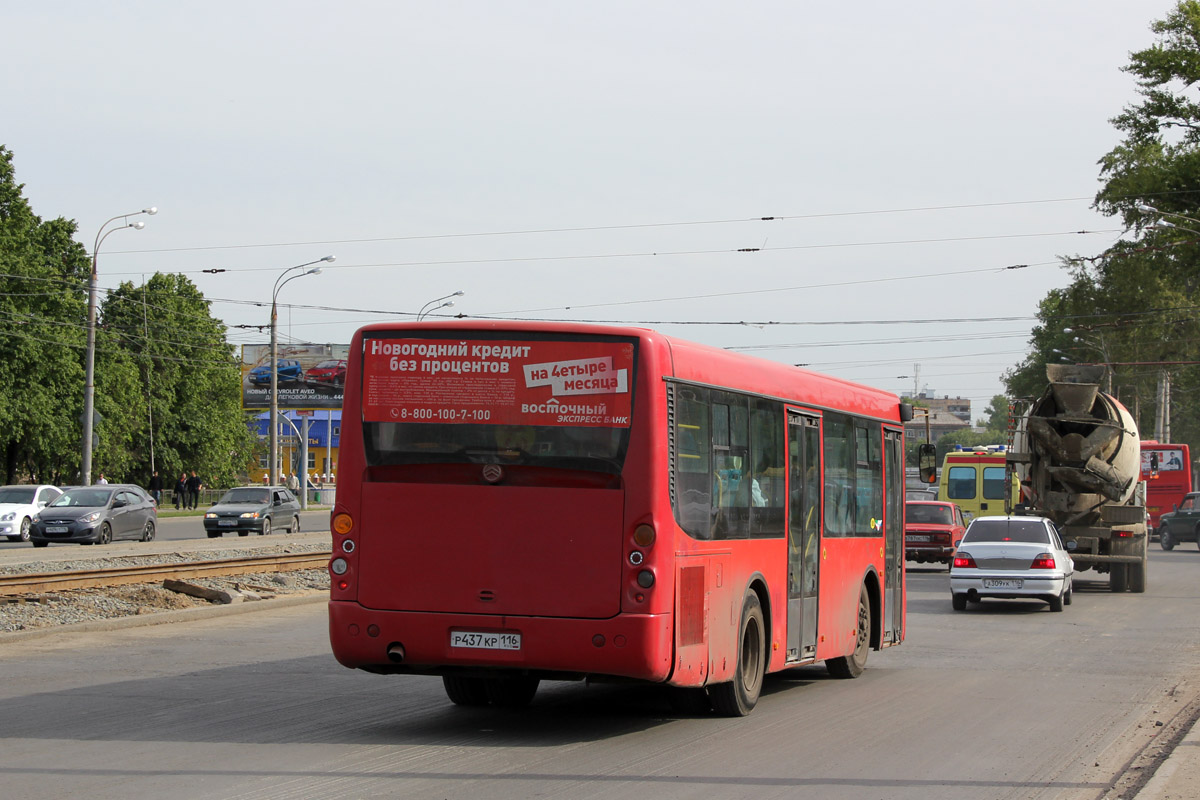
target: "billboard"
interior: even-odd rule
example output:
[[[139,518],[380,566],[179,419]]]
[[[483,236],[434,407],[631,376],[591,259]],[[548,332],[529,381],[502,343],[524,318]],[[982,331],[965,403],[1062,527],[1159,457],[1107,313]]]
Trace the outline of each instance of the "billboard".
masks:
[[[363,420],[369,422],[428,422],[478,424],[603,427],[630,427],[634,344],[622,342],[473,340],[447,342],[416,339],[367,339],[363,359]]]
[[[277,344],[277,403],[280,410],[303,409],[340,409],[342,405],[349,345],[339,344],[289,344]],[[270,365],[270,345],[242,345],[242,405],[244,409],[268,409],[270,405],[271,370]]]

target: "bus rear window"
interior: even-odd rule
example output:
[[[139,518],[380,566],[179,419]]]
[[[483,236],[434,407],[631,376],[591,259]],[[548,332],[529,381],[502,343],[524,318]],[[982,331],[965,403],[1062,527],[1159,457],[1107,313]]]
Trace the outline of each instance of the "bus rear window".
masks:
[[[627,447],[633,401],[636,343],[625,339],[423,339],[379,337],[364,340],[362,383],[364,439],[368,466],[471,463],[496,463],[620,473]]]
[[[446,463],[494,463],[595,471],[620,474],[628,440],[628,429],[546,426],[392,423],[365,423],[364,436],[368,466]]]

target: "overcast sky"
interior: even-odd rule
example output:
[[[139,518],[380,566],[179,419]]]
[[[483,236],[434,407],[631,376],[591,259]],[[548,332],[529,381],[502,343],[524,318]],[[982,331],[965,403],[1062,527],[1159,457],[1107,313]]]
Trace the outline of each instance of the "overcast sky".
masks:
[[[291,281],[281,292],[281,341],[346,342],[360,324],[413,316],[427,301],[462,290],[448,314],[631,322],[901,392],[920,389],[972,399],[976,419],[1002,386],[1000,374],[1022,358],[1039,299],[1068,280],[1060,256],[1097,254],[1120,237],[1120,223],[1089,209],[1100,179],[1096,161],[1119,141],[1109,120],[1136,98],[1127,55],[1154,42],[1149,26],[1176,5],[1168,0],[1056,0],[865,2],[354,2],[17,2],[4,2],[2,134],[36,215],[74,219],[88,251],[106,218],[152,205],[161,209],[141,231],[117,231],[100,248],[99,272],[104,289],[160,271],[185,273],[206,294],[236,343],[266,342],[266,333],[232,326],[267,325],[272,284],[286,268],[333,253],[338,260],[321,274]]]

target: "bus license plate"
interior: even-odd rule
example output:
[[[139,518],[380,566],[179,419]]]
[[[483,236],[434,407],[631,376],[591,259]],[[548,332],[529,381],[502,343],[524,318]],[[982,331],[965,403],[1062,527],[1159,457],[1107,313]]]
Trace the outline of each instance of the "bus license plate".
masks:
[[[931,541],[931,536],[927,534],[911,534],[906,537],[908,541],[920,543],[927,543]]]
[[[472,632],[468,631],[451,631],[451,647],[513,651],[521,649],[521,633]]]
[[[1023,580],[1019,579],[985,579],[983,582],[984,588],[993,589],[1021,589],[1023,586]]]

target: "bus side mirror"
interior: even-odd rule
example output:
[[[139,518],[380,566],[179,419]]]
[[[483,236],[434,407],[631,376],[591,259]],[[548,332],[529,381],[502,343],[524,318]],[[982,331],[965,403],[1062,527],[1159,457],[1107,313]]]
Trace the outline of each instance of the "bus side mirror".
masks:
[[[920,478],[923,483],[931,484],[936,482],[936,446],[930,443],[920,444],[918,450],[918,466]]]

